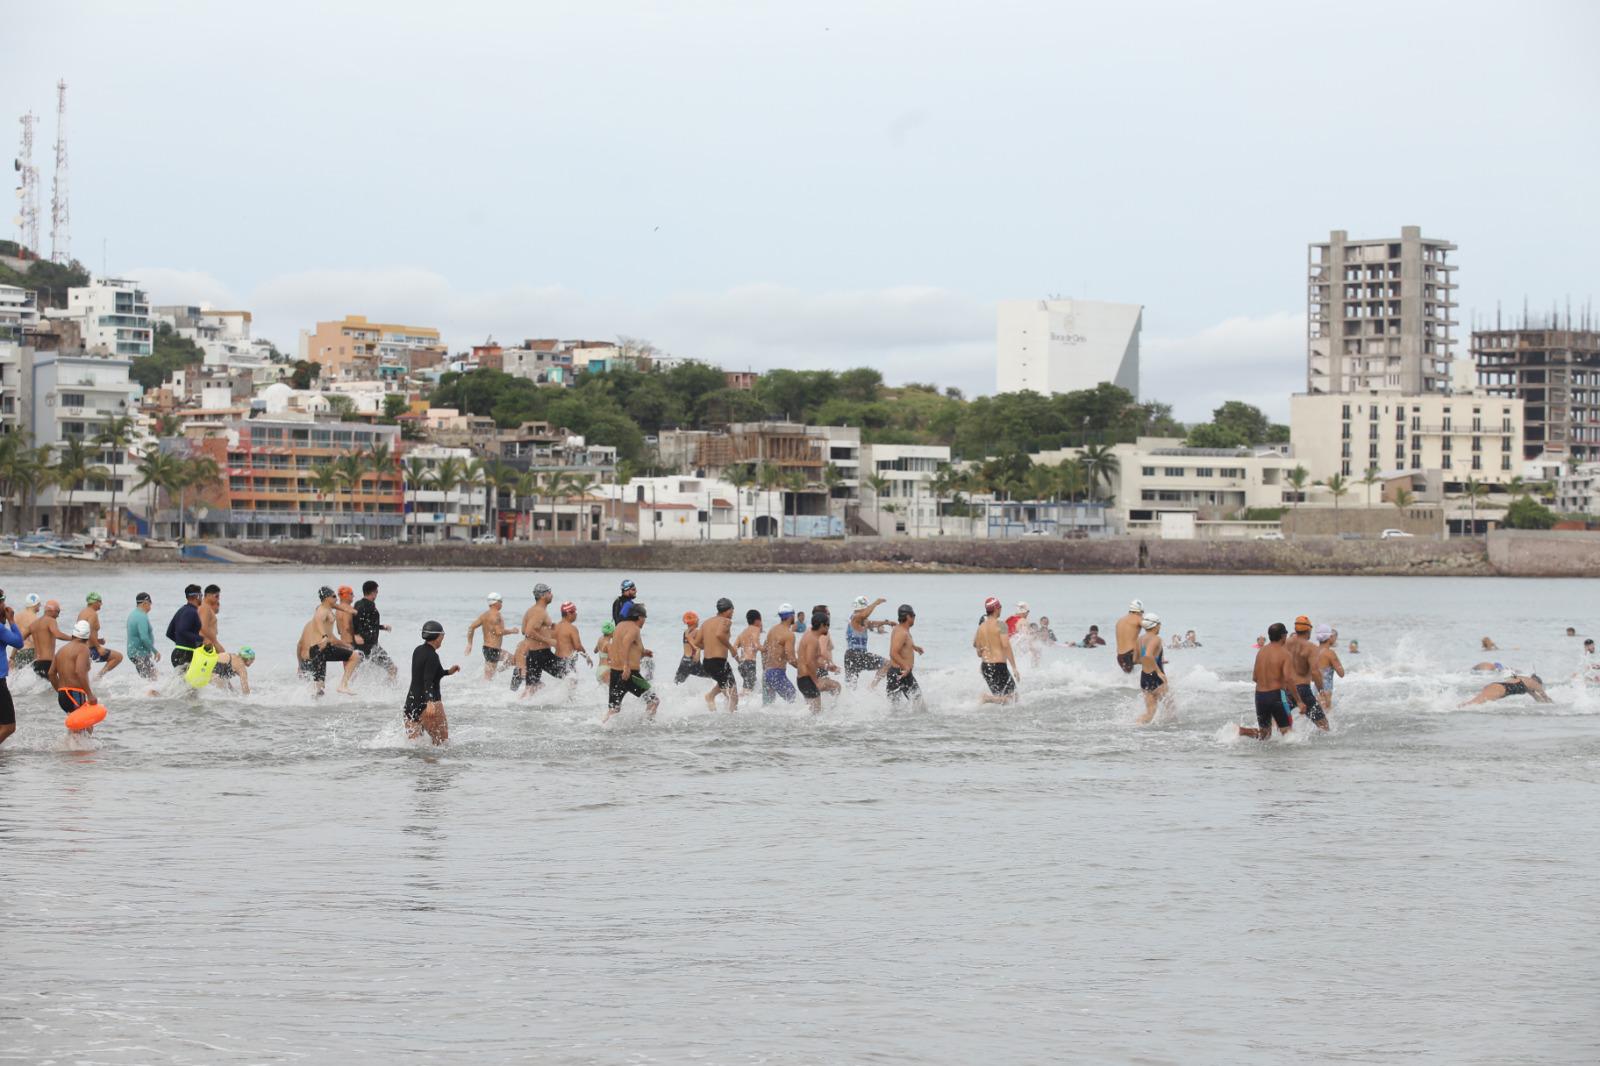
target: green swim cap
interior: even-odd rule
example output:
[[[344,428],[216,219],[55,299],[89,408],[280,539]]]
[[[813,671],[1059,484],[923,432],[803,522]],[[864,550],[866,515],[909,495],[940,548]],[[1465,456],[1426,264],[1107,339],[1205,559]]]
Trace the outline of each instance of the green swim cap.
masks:
[[[605,635],[613,635],[615,631],[615,623],[608,621],[602,625],[602,633]]]
[[[256,658],[256,654],[250,646],[243,646],[239,651],[240,656],[247,661],[252,661]]]
[[[86,603],[95,603],[102,602],[102,598],[100,594],[96,592],[89,592],[86,597]]]

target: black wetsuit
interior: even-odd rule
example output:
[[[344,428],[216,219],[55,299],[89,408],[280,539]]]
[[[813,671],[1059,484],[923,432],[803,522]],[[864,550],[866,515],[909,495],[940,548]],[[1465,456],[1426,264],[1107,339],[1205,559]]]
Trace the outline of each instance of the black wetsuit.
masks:
[[[619,624],[629,615],[634,598],[620,594],[614,601],[612,607],[612,620],[614,624]]]
[[[440,682],[445,673],[436,649],[424,641],[413,652],[410,684],[403,707],[405,719],[414,722],[419,721],[428,703],[441,701]]]
[[[353,635],[362,639],[361,643],[356,646],[363,658],[385,667],[391,667],[392,663],[387,653],[380,645],[381,627],[381,617],[374,601],[363,598],[354,604]]]
[[[186,602],[176,610],[164,634],[174,645],[170,655],[170,661],[174,668],[186,668],[193,658],[193,651],[201,644],[201,630],[198,608]]]

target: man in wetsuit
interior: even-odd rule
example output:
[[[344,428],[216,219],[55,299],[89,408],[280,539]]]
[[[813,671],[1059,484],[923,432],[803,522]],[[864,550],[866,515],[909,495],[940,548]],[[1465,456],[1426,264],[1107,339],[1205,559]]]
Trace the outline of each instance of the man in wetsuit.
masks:
[[[47,680],[58,692],[58,703],[64,715],[69,715],[84,705],[96,702],[90,686],[89,673],[92,664],[90,653],[91,625],[81,620],[75,623],[71,638],[53,657],[48,670]]]
[[[147,681],[154,682],[158,675],[157,665],[159,658],[154,642],[153,633],[149,617],[153,604],[150,594],[141,591],[136,597],[135,609],[129,615],[126,621],[126,654],[139,676]],[[157,694],[153,688],[148,693],[153,696]]]
[[[539,583],[532,589],[536,601],[524,614],[520,628],[525,640],[531,647],[524,658],[523,667],[525,689],[523,695],[530,695],[542,688],[542,677],[547,675],[554,679],[563,675],[555,651],[554,624],[549,617],[548,608],[553,598],[553,590],[547,584]]]
[[[630,694],[644,700],[647,716],[653,720],[659,705],[659,699],[651,690],[650,682],[639,673],[640,666],[648,651],[642,644],[642,628],[649,615],[644,603],[633,602],[629,606],[626,619],[616,625],[611,653],[611,672],[608,687],[608,706],[601,723],[608,721],[620,711],[623,699]]]
[[[508,632],[518,634],[518,630],[505,628],[502,610],[502,597],[497,591],[487,594],[487,607],[470,625],[468,631],[468,641],[465,654],[470,655],[475,633],[481,628],[483,632],[482,656],[484,661],[484,679],[490,681],[501,667],[503,636]],[[515,676],[519,679],[512,689],[520,686],[522,662],[515,662]]]
[[[9,666],[9,655],[0,654],[0,745],[16,731],[15,709],[8,682]],[[24,637],[16,624],[13,610],[5,602],[5,594],[0,590],[0,643],[11,649],[21,649]]]
[[[733,648],[744,690],[749,692],[757,688],[759,673],[758,659],[764,642],[763,633],[763,620],[759,611],[752,609],[746,613],[747,624],[734,642]]]
[[[621,583],[619,596],[614,600],[612,607],[612,623],[620,623],[630,612],[637,595],[637,590],[634,582],[630,579],[625,579]]]
[[[1145,612],[1141,618],[1142,631],[1137,643],[1138,661],[1141,669],[1140,684],[1144,696],[1146,707],[1145,713],[1136,720],[1137,724],[1147,724],[1153,720],[1160,703],[1168,694],[1168,684],[1164,669],[1163,643],[1160,635],[1161,625],[1159,616],[1152,612]]]
[[[894,628],[891,638],[889,668],[886,677],[886,693],[892,705],[909,701],[915,710],[925,709],[921,688],[914,675],[915,657],[924,652],[912,639],[911,630],[915,623],[915,612],[911,605],[902,603],[897,610],[898,623]]]
[[[397,678],[397,667],[380,643],[382,632],[391,631],[391,627],[381,623],[381,615],[375,603],[379,589],[378,583],[372,579],[364,582],[362,598],[355,602],[353,612],[353,642],[359,653],[362,664],[370,663],[385,670],[391,682]]]
[[[869,634],[876,632],[880,633],[891,624],[885,620],[875,621],[870,617],[875,609],[887,601],[881,597],[869,602],[864,595],[855,597],[852,606],[852,612],[847,622],[846,639],[846,648],[843,662],[845,681],[854,688],[861,673],[872,673],[874,687],[886,669],[884,659],[868,651]]]
[[[831,619],[825,611],[818,610],[813,613],[811,623],[806,632],[800,639],[796,655],[797,687],[812,713],[820,713],[822,709],[821,700],[822,692],[837,693],[841,690],[839,683],[826,676],[823,668],[825,664],[824,639],[830,628]]]
[[[166,638],[174,644],[169,656],[172,667],[179,673],[185,672],[192,660],[194,650],[202,644],[199,608],[203,592],[198,584],[190,584],[184,589],[185,603],[176,610],[165,632]]]
[[[729,713],[736,712],[738,700],[738,686],[729,662],[732,642],[731,629],[734,605],[730,598],[722,597],[716,603],[716,614],[705,620],[700,629],[699,638],[703,656],[702,667],[704,675],[713,681],[713,687],[705,697],[708,709],[715,712],[717,695],[726,695]]]
[[[448,724],[442,703],[440,683],[443,677],[454,675],[460,670],[459,664],[445,670],[437,654],[445,634],[442,625],[430,619],[422,627],[420,644],[413,652],[410,683],[403,707],[403,713],[408,739],[417,739],[425,731],[436,747],[448,741]]]
[[[794,609],[786,603],[779,606],[779,621],[768,634],[763,645],[763,704],[769,704],[776,698],[792,703],[796,697],[796,690],[789,680],[787,674],[787,667],[795,658]]]
[[[1135,599],[1129,605],[1128,613],[1118,620],[1115,626],[1115,634],[1117,663],[1125,674],[1131,674],[1137,657],[1136,647],[1139,637],[1144,609],[1141,600]]]
[[[87,622],[91,632],[88,645],[91,662],[104,664],[96,678],[102,678],[123,661],[123,655],[109,648],[101,637],[99,627],[102,598],[98,592],[91,592],[87,595],[85,606],[79,613],[77,620]]]
[[[61,610],[58,601],[50,600],[45,603],[43,611],[34,623],[29,634],[36,656],[31,665],[36,675],[41,678],[48,679],[57,641],[71,641],[71,637],[56,626]]]
[[[1285,643],[1289,658],[1286,674],[1296,696],[1293,701],[1319,729],[1325,731],[1329,728],[1325,714],[1318,702],[1314,690],[1322,688],[1322,678],[1314,667],[1320,648],[1311,640],[1312,624],[1306,615],[1296,617],[1294,633]]]
[[[1257,724],[1256,728],[1240,727],[1240,734],[1265,741],[1271,738],[1273,726],[1277,726],[1280,734],[1288,734],[1292,729],[1291,702],[1298,703],[1299,698],[1297,692],[1290,701],[1289,693],[1294,691],[1290,686],[1288,677],[1289,653],[1285,640],[1287,629],[1282,623],[1275,622],[1268,628],[1268,641],[1258,650],[1253,667],[1254,695]]]
[[[985,602],[985,614],[972,643],[979,657],[981,674],[989,691],[981,697],[984,704],[1010,704],[1017,700],[1017,682],[1020,677],[1009,635],[1000,619],[1001,601],[992,595]]]

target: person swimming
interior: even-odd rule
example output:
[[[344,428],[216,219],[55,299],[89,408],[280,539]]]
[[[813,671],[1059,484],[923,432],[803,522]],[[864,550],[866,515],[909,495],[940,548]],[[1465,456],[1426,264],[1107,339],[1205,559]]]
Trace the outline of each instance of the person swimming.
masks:
[[[1523,675],[1514,673],[1502,681],[1491,683],[1483,688],[1478,695],[1460,705],[1464,707],[1500,700],[1511,696],[1528,695],[1537,702],[1547,704],[1555,702],[1546,694],[1540,677],[1536,674]]]

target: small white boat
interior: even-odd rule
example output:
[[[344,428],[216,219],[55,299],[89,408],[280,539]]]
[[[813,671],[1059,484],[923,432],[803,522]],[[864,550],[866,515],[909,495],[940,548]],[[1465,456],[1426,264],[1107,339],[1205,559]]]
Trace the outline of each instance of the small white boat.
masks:
[[[118,548],[130,551],[143,551],[144,545],[136,541],[124,540],[118,539],[114,544]]]
[[[146,548],[157,549],[170,549],[175,550],[181,547],[177,541],[147,540],[143,543]]]

